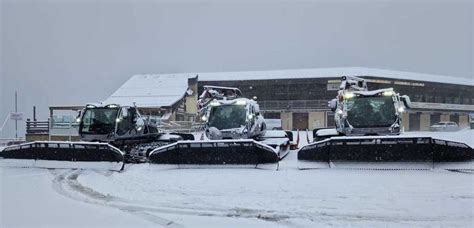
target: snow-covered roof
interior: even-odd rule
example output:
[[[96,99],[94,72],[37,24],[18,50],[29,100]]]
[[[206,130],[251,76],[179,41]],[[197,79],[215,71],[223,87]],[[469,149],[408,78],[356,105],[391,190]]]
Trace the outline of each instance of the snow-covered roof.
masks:
[[[156,75],[145,74],[143,75],[134,75],[127,81],[108,98],[103,102],[109,104],[118,104],[124,106],[130,106],[135,104],[138,107],[167,107],[171,106],[184,97],[185,94],[188,88],[188,78],[195,77],[195,76],[186,77],[170,74]]]
[[[335,68],[326,68],[304,69],[277,70],[265,71],[251,71],[229,72],[194,73],[176,74],[171,74],[175,76],[184,75],[191,77],[199,74],[199,81],[212,81],[235,80],[254,80],[277,79],[308,78],[322,78],[348,76],[368,76],[392,79],[410,80],[432,82],[473,86],[474,82],[473,78],[457,77],[438,75],[419,73],[389,70],[361,67],[339,67]]]
[[[139,107],[167,107],[172,105],[182,99],[188,87],[188,79],[198,75],[200,81],[264,80],[271,79],[314,78],[326,78],[346,76],[356,76],[360,77],[367,76],[391,79],[410,80],[442,83],[474,86],[474,80],[470,78],[457,77],[408,72],[360,67],[342,67],[338,68],[293,69],[287,70],[257,71],[223,72],[195,73],[161,74],[154,74],[134,75],[109,97],[104,102],[110,104],[118,104],[123,106],[136,104]]]

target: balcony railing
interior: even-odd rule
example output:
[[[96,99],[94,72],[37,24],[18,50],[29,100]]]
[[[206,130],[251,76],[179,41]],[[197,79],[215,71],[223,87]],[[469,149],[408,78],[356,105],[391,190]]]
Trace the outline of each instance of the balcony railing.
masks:
[[[45,121],[33,121],[29,119],[27,119],[26,124],[26,130],[27,134],[48,134],[49,132],[49,120]]]
[[[328,100],[260,100],[262,101],[258,101],[261,111],[277,111],[298,110],[327,110],[329,109],[327,105]]]

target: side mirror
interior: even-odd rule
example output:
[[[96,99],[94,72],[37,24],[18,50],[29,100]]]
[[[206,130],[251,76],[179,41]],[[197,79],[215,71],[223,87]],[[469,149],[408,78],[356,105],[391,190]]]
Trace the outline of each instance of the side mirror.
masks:
[[[332,99],[332,100],[328,102],[328,106],[331,110],[332,112],[336,112],[335,111],[337,107],[337,99]]]
[[[128,117],[128,108],[126,107],[122,107],[122,117],[124,118]]]
[[[135,126],[136,124],[136,127],[137,131],[141,131],[143,128],[145,124],[144,120],[140,118],[138,119],[139,118],[135,118],[133,119]]]
[[[256,112],[255,115],[258,116],[260,115],[260,112]]]
[[[79,110],[77,111],[78,113],[75,120],[76,122],[77,123],[81,122],[82,114],[83,110]]]

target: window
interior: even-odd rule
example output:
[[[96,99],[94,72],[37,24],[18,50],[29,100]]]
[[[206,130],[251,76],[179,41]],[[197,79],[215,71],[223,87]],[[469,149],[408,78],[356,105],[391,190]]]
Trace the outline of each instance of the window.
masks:
[[[462,104],[469,104],[470,100],[469,98],[463,98],[462,100]]]
[[[434,102],[434,96],[430,95],[425,95],[425,102],[432,103]]]
[[[453,103],[456,104],[460,104],[461,102],[461,98],[459,97],[454,97],[453,99]]]
[[[452,97],[446,96],[445,98],[445,102],[444,103],[452,104],[453,102],[453,101]]]
[[[421,95],[414,95],[414,101],[417,102],[422,102],[423,100],[423,96]]]
[[[358,97],[348,100],[347,101],[348,121],[352,126],[357,127],[386,127],[392,125],[395,121],[396,118],[395,113],[396,113],[392,98],[393,97],[388,96],[383,97]]]
[[[238,128],[245,125],[246,121],[246,110],[245,106],[237,105],[222,105],[216,106],[211,108],[209,120],[209,126],[214,127],[220,130],[225,129]]]

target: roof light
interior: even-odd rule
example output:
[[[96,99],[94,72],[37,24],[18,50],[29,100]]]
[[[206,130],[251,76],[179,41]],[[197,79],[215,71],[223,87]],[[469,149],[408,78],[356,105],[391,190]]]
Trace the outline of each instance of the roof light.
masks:
[[[111,104],[106,107],[112,108],[116,108],[119,106],[115,104]]]
[[[393,96],[394,94],[394,92],[392,91],[384,91],[383,94],[383,96]]]
[[[220,103],[216,101],[213,101],[209,104],[212,106],[219,106],[220,104]]]
[[[244,100],[239,100],[235,102],[237,103],[235,104],[240,105],[245,105],[248,103]]]
[[[86,104],[86,108],[95,108],[97,106],[93,105],[89,105],[91,104],[87,105]]]
[[[344,98],[346,99],[350,99],[354,97],[354,94],[351,92],[347,92],[349,93],[344,94]]]

